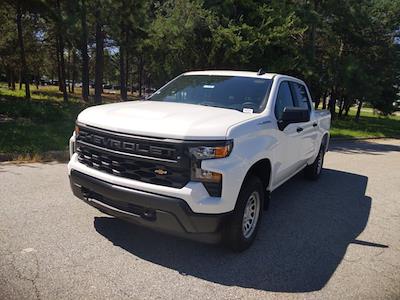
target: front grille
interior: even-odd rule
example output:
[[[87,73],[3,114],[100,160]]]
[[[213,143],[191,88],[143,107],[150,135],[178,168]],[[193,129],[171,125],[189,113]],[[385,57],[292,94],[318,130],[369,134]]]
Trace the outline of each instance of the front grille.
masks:
[[[81,128],[77,137],[76,150],[79,162],[100,171],[117,176],[154,184],[177,188],[181,188],[189,182],[190,178],[189,158],[185,153],[183,145],[179,144],[167,143],[160,141],[141,139],[134,138],[94,129],[90,128]]]

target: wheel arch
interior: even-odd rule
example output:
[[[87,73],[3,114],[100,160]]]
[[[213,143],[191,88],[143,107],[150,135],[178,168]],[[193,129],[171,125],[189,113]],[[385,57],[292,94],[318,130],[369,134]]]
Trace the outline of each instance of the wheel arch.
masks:
[[[259,177],[263,184],[265,188],[265,190],[268,190],[270,186],[271,174],[271,164],[270,159],[266,158],[258,161],[253,164],[249,169],[246,174],[242,184],[243,185],[249,177],[253,175]]]
[[[327,152],[328,151],[329,143],[329,139],[330,137],[329,132],[326,132],[323,136],[321,142],[321,147],[324,146],[325,150],[324,148],[324,152]]]

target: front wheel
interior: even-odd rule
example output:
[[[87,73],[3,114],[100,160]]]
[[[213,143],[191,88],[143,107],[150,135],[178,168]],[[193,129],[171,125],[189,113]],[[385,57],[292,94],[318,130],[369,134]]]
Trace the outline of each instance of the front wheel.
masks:
[[[313,180],[319,179],[318,178],[321,173],[323,166],[325,151],[324,152],[324,148],[323,144],[320,148],[319,152],[315,160],[312,164],[307,166],[304,170],[304,175],[305,173],[306,178]]]
[[[257,233],[261,218],[263,209],[264,193],[263,185],[261,181],[258,177],[250,176],[243,185],[238,197],[236,206],[232,216],[226,227],[225,237],[228,245],[231,249],[238,252],[243,251],[251,245]]]

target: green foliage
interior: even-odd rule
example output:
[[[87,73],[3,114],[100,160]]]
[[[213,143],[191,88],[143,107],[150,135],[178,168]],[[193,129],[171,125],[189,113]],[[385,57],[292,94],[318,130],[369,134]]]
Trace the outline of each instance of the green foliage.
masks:
[[[156,16],[149,29],[149,36],[146,42],[148,46],[148,58],[150,61],[150,69],[154,75],[160,83],[187,70],[198,69],[207,66],[212,40],[212,31],[217,25],[216,19],[214,15],[202,7],[201,1],[175,0],[168,0],[161,5],[156,12]]]
[[[20,92],[9,93],[4,88],[0,88],[0,153],[10,153],[33,154],[40,153],[51,150],[67,150],[67,142],[74,128],[75,121],[78,114],[85,106],[77,102],[64,103],[52,95],[49,100],[47,95],[33,95],[33,101],[24,100],[24,95]],[[3,122],[2,118],[6,119]]]
[[[328,96],[341,101],[345,110],[355,103],[367,103],[388,116],[393,110],[392,103],[399,98],[400,80],[400,0],[337,1],[333,0],[287,1],[251,0],[103,0],[52,0],[13,1],[8,0],[0,9],[0,75],[15,83],[20,71],[20,61],[15,20],[17,6],[22,7],[23,14],[22,23],[27,64],[31,78],[44,76],[50,79],[58,79],[59,63],[56,53],[57,41],[61,35],[65,43],[64,57],[66,61],[67,77],[81,82],[82,13],[85,7],[88,32],[89,74],[92,82],[99,71],[95,69],[96,50],[95,31],[96,23],[101,24],[105,41],[103,73],[104,83],[120,84],[122,66],[126,68],[127,82],[131,86],[159,87],[175,76],[185,71],[200,69],[223,69],[256,70],[262,67],[271,72],[277,72],[297,76],[307,82],[315,99]]]

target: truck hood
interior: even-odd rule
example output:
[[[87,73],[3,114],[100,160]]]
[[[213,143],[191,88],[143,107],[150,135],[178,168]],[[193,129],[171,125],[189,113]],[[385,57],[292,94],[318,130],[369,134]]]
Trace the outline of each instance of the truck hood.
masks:
[[[132,101],[126,102],[94,106],[86,109],[79,114],[77,122],[100,128],[129,134],[156,137],[165,138],[197,140],[226,139],[228,130],[232,126],[243,121],[254,118],[256,115],[249,113],[243,113],[236,110],[197,105],[167,102],[145,101]]]

